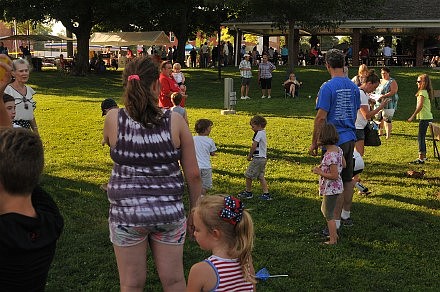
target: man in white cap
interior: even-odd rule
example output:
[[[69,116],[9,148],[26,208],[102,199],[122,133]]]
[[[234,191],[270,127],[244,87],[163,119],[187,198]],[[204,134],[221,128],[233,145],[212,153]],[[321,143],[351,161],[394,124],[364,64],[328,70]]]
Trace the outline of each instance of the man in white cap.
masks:
[[[248,54],[244,54],[244,59],[240,62],[239,67],[241,78],[241,99],[245,100],[246,99],[251,99],[248,95],[250,82],[252,77],[251,64],[249,60],[250,59],[250,55]]]

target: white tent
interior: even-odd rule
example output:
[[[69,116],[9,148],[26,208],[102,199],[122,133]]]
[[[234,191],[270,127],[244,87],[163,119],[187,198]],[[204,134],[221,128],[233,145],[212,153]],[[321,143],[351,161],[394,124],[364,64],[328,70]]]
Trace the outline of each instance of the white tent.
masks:
[[[166,45],[171,43],[167,35],[162,31],[151,31],[149,32],[127,32],[105,33],[97,32],[92,34],[90,41],[90,45],[117,46],[140,45],[152,46],[153,45]]]

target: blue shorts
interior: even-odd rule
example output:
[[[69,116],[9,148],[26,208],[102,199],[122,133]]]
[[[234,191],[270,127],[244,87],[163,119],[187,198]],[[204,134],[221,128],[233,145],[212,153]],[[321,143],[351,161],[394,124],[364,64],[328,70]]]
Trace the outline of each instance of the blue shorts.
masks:
[[[125,225],[109,222],[110,240],[114,245],[123,247],[132,246],[140,243],[147,239],[151,239],[162,243],[176,245],[183,245],[185,241],[186,231],[187,225],[186,218],[184,218],[179,221],[173,223],[141,226],[123,226]]]

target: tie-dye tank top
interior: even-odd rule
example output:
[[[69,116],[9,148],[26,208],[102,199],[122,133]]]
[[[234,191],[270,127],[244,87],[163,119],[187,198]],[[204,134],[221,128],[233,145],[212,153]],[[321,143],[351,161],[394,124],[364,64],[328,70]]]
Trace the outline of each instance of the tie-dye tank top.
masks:
[[[110,155],[114,162],[113,168],[109,183],[107,192],[110,203],[109,218],[111,222],[127,226],[154,225],[158,223],[169,223],[178,221],[184,218],[184,209],[182,198],[184,183],[179,163],[180,155],[180,149],[175,149],[172,142],[170,126],[170,110],[165,113],[159,126],[147,128],[132,119],[124,109],[120,109],[118,115],[118,134],[116,146],[110,150]]]

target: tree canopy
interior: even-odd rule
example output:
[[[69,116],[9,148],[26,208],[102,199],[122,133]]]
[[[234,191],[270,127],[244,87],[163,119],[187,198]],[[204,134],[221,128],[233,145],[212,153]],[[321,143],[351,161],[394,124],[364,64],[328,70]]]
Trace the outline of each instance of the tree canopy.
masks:
[[[4,0],[4,16],[5,20],[15,19],[21,21],[29,20],[37,22],[55,19],[62,22],[66,29],[76,35],[78,52],[75,69],[76,73],[82,75],[88,71],[88,61],[89,39],[92,31],[129,31],[156,30],[173,31],[179,41],[178,52],[178,61],[183,62],[185,41],[198,30],[202,30],[208,34],[218,30],[220,23],[232,15],[230,7],[226,5],[228,1],[194,0],[170,0],[165,4],[159,1],[143,0],[117,0],[113,1],[95,0],[32,0],[22,1]]]

